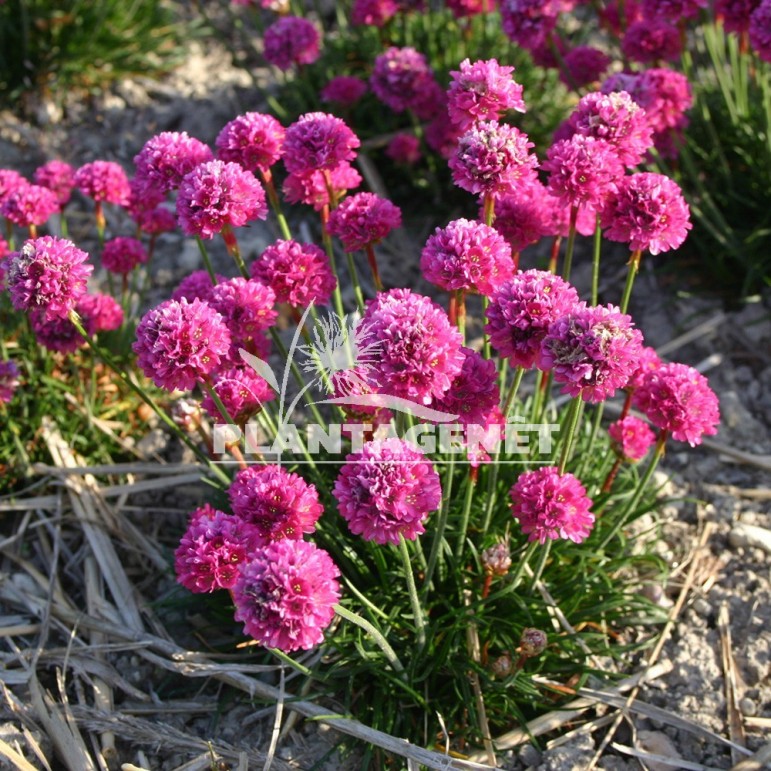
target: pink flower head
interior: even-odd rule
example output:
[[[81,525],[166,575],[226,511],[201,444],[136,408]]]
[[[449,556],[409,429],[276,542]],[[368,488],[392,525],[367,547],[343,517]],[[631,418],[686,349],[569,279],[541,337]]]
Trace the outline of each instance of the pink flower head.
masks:
[[[749,30],[749,40],[754,50],[763,61],[771,62],[771,0],[763,0],[752,13],[750,17]]]
[[[177,213],[181,227],[186,234],[210,239],[227,227],[238,228],[256,219],[265,219],[268,213],[264,189],[260,182],[249,172],[236,163],[214,160],[199,165],[182,179],[176,203]]]
[[[643,16],[648,19],[657,19],[673,24],[697,17],[703,8],[707,8],[708,4],[707,0],[642,0],[641,4]]]
[[[103,268],[111,272],[126,275],[139,265],[147,263],[148,253],[144,246],[138,239],[131,237],[116,237],[105,242],[101,256]]]
[[[545,44],[549,33],[555,28],[560,9],[558,3],[548,0],[501,0],[500,5],[501,20],[504,33],[513,41],[530,50]]]
[[[383,27],[389,20],[395,16],[399,9],[398,3],[394,0],[354,0],[353,7],[351,11],[351,22],[355,25],[366,25],[378,27]]]
[[[209,593],[219,589],[233,589],[239,574],[239,569],[262,544],[257,529],[237,518],[207,506],[195,511],[175,553],[175,570],[178,582],[194,593]]]
[[[449,388],[454,378],[460,373],[464,357],[461,349],[462,341],[460,333],[450,323],[445,311],[427,297],[399,288],[380,294],[369,302],[362,320],[362,347],[375,346],[378,353],[378,366],[372,373],[373,382],[380,392],[428,404],[435,398],[440,398]]]
[[[289,203],[301,203],[312,206],[316,211],[320,211],[326,206],[331,206],[330,197],[325,178],[325,171],[317,170],[289,174],[283,182],[283,192],[286,199]],[[359,186],[362,181],[361,175],[348,162],[344,162],[329,171],[330,182],[335,200],[339,200],[346,192]]]
[[[245,169],[264,174],[282,157],[285,129],[281,123],[271,115],[257,112],[247,112],[226,124],[216,138],[217,155],[220,160],[237,163]]]
[[[430,512],[437,509],[441,501],[441,489],[439,476],[433,466],[420,451],[408,442],[397,438],[367,442],[360,452],[348,454],[331,493],[337,500],[340,513],[347,522],[351,532],[369,541],[398,544],[401,536],[408,540],[414,540],[425,531],[424,523]]]
[[[544,545],[548,539],[554,540],[561,538],[580,543],[589,535],[595,520],[594,516],[589,510],[592,504],[579,480],[570,473],[560,475],[557,467],[543,467],[522,473],[509,491],[512,502],[512,515],[520,522],[523,534],[528,534],[528,541],[537,541]]]
[[[425,133],[426,144],[443,158],[448,160],[452,157],[456,150],[458,142],[463,133],[449,118],[446,107],[427,125]]]
[[[584,303],[579,303],[569,312],[552,323],[542,342],[538,357],[538,368],[553,371],[555,381],[564,384],[562,392],[574,397],[580,396],[584,401],[597,403],[612,397],[616,389],[625,387],[636,368],[642,346],[642,336],[639,330],[633,328],[631,317],[621,313],[616,306],[588,306]]]
[[[283,16],[264,30],[264,48],[263,53],[267,62],[285,71],[290,69],[294,65],[302,65],[311,64],[319,58],[320,52],[320,36],[315,26],[308,20],[300,17],[290,16]]]
[[[610,57],[599,49],[589,46],[577,46],[566,53],[563,59],[566,72],[560,69],[560,78],[569,88],[580,88],[592,84],[599,80],[609,67],[612,61]]]
[[[445,4],[451,11],[456,18],[463,18],[489,12],[493,10],[495,3],[491,0],[446,0]]]
[[[361,192],[344,199],[337,208],[330,213],[327,232],[338,237],[347,253],[357,251],[380,242],[392,230],[401,226],[401,210],[390,201],[368,192]]]
[[[412,47],[390,47],[383,53],[376,57],[370,81],[370,87],[377,98],[395,112],[400,113],[408,109],[421,113],[426,106],[426,100],[434,98],[432,93],[437,85],[431,68],[425,56]]]
[[[218,372],[214,378],[212,386],[225,407],[228,414],[237,424],[241,425],[260,412],[264,403],[275,398],[275,393],[263,378],[257,375],[251,368],[243,366],[235,366],[228,369]],[[202,408],[206,411],[215,422],[221,422],[225,419],[210,394],[207,393],[201,404]]]
[[[149,235],[154,236],[162,233],[171,232],[175,230],[177,226],[177,221],[173,212],[163,206],[159,206],[146,211],[137,211],[132,213],[132,217],[141,231]]]
[[[663,60],[673,61],[679,59],[682,49],[682,45],[679,31],[677,27],[666,21],[657,18],[637,21],[628,28],[622,40],[622,53],[630,60],[642,63],[651,63]]]
[[[607,94],[593,92],[582,97],[568,121],[568,136],[575,134],[590,136],[603,140],[612,145],[624,165],[630,167],[638,165],[652,145],[652,129],[648,123],[645,111],[624,90]]]
[[[68,318],[54,317],[48,319],[42,311],[34,310],[29,313],[30,325],[37,342],[49,351],[65,354],[74,352],[87,344],[73,323]],[[89,334],[94,333],[87,320],[83,318],[83,325]]]
[[[393,413],[379,402],[369,404],[357,397],[374,395],[374,388],[367,382],[368,373],[366,367],[355,367],[345,370],[338,370],[331,375],[333,397],[346,399],[339,405],[345,413],[346,420],[343,429],[343,435],[350,436],[351,432],[346,427],[350,424],[367,424],[373,428],[390,423],[393,418]]]
[[[427,280],[448,291],[461,290],[476,291],[485,295],[492,294],[498,286],[513,275],[514,269],[510,246],[497,230],[480,222],[460,219],[451,222],[444,228],[437,228],[422,250],[420,262],[422,272]]]
[[[626,461],[637,462],[645,456],[649,448],[655,441],[655,434],[645,422],[636,417],[629,415],[611,424],[608,431],[616,450]]]
[[[549,149],[543,167],[549,174],[548,186],[552,193],[564,203],[573,207],[588,206],[594,209],[599,208],[624,177],[624,168],[613,146],[604,140],[578,134],[569,139],[556,141]]]
[[[607,239],[628,243],[631,250],[648,250],[653,255],[680,247],[692,226],[689,217],[689,208],[683,197],[679,186],[672,180],[661,174],[642,172],[625,177],[618,186],[617,191],[611,194],[601,214],[601,223]]]
[[[658,369],[662,364],[660,357],[653,347],[643,346],[639,355],[636,368],[629,381],[626,386],[627,390],[634,390],[640,387],[650,371],[651,372]]]
[[[43,236],[25,241],[20,251],[10,254],[6,263],[6,283],[14,307],[18,310],[40,310],[46,320],[66,317],[86,291],[88,278],[94,267],[87,263],[88,255],[76,247],[71,241],[51,236]]]
[[[466,425],[473,424],[486,427],[500,400],[500,393],[497,381],[498,373],[495,364],[492,360],[483,358],[480,353],[464,347],[462,351],[465,356],[461,371],[454,379],[449,390],[440,398],[431,403],[433,408],[447,413],[458,415],[457,422]]]
[[[244,622],[244,631],[262,645],[286,652],[309,649],[323,641],[323,632],[335,616],[334,604],[340,599],[340,588],[337,579],[340,573],[328,553],[309,542],[284,539],[270,544],[255,554],[241,569],[239,578],[233,590],[236,620]]]
[[[360,100],[368,90],[367,83],[360,78],[353,76],[347,76],[343,75],[333,77],[321,91],[320,95],[322,101],[336,103],[344,107],[350,107]]]
[[[416,164],[421,158],[420,140],[413,134],[404,132],[400,132],[391,139],[386,147],[385,154],[396,163],[408,166]]]
[[[631,25],[642,18],[642,13],[639,0],[611,0],[599,10],[599,17],[603,26],[616,37],[621,37],[626,29]]]
[[[465,59],[460,65],[460,70],[451,72],[452,81],[448,90],[448,110],[450,118],[461,130],[466,131],[479,121],[498,120],[507,110],[515,110],[522,113],[526,112],[526,106],[522,97],[523,87],[513,79],[514,66],[500,66],[496,59],[471,63],[469,59]]]
[[[127,175],[123,168],[118,163],[107,161],[95,161],[81,166],[74,174],[74,184],[81,192],[97,202],[106,202],[120,206],[128,205],[131,191]]]
[[[11,169],[0,169],[0,206],[4,202],[6,198],[20,188],[29,184],[28,180],[16,171]]]
[[[251,265],[251,276],[274,290],[277,302],[288,303],[296,308],[303,308],[312,303],[319,305],[327,304],[338,282],[332,271],[327,253],[315,244],[305,244],[290,240],[279,240],[265,248],[259,259]]]
[[[37,168],[34,173],[34,180],[36,184],[43,186],[54,192],[61,208],[70,200],[72,190],[75,185],[74,177],[75,171],[71,165],[59,160],[51,160]]]
[[[508,242],[513,252],[519,252],[528,246],[537,243],[543,236],[551,234],[550,224],[552,220],[551,208],[553,204],[553,197],[549,195],[544,185],[537,178],[527,183],[523,184],[508,194],[496,200],[494,227]]]
[[[509,358],[512,365],[533,368],[542,341],[552,323],[572,310],[579,303],[578,292],[560,277],[547,271],[529,270],[518,274],[499,288],[493,295],[487,310],[488,322],[485,329],[493,346],[501,356]]]
[[[239,348],[245,348],[250,352],[256,353],[264,336],[264,331],[270,328],[278,317],[274,308],[276,297],[272,289],[259,281],[237,277],[218,284],[212,289],[208,302],[222,317],[230,332],[231,345],[229,354],[231,361],[240,362]]]
[[[123,325],[124,315],[123,310],[119,303],[111,296],[103,293],[84,294],[77,303],[76,310],[87,330],[93,334],[104,331],[111,331],[119,328]]]
[[[15,192],[8,195],[0,206],[0,214],[8,220],[21,227],[26,227],[43,225],[52,215],[60,210],[59,200],[54,192],[46,187],[29,183],[19,187]]]
[[[148,311],[141,319],[136,331],[137,339],[132,347],[137,356],[137,364],[156,385],[169,391],[178,390],[192,390],[196,383],[206,381],[228,356],[231,340],[230,333],[223,317],[205,302],[196,299],[191,302],[184,300],[179,301],[169,300]]]
[[[209,147],[197,139],[191,137],[185,132],[162,132],[146,142],[142,149],[134,158],[134,162],[136,170],[135,179],[140,188],[157,193],[167,193],[178,188],[183,178],[197,166],[214,158]]]
[[[314,112],[305,114],[287,128],[284,147],[284,164],[290,173],[298,174],[320,170],[331,170],[343,163],[354,160],[356,155],[355,151],[360,145],[359,139],[343,120],[332,115],[320,112]]]
[[[532,181],[535,177],[535,169],[538,165],[537,158],[528,151],[535,146],[522,131],[514,127],[493,121],[479,123],[461,136],[456,150],[449,162],[455,184],[473,194],[497,198],[514,190],[525,181]]]
[[[17,366],[12,360],[0,361],[0,402],[7,403],[12,399],[14,392],[20,384],[19,377],[20,372]]]
[[[707,378],[692,367],[677,363],[667,363],[648,373],[634,395],[634,403],[646,416],[653,425],[670,433],[676,441],[687,441],[692,447],[700,444],[704,435],[715,435],[720,418],[718,398],[710,387]]]
[[[197,299],[207,301],[211,298],[211,294],[214,287],[212,280],[207,270],[197,270],[192,273],[181,280],[178,287],[173,292],[170,299],[177,301],[184,299],[190,301]],[[223,275],[216,274],[217,283],[227,280]]]
[[[315,531],[317,521],[323,512],[315,486],[306,482],[299,475],[285,471],[284,467],[270,465],[266,466],[250,466],[237,473],[228,491],[233,513],[256,527],[263,538],[270,541],[285,539],[302,540],[304,534],[309,534]]]
[[[570,232],[571,214],[572,207],[560,198],[554,195],[547,188],[547,194],[544,200],[545,214],[547,220],[546,235],[568,237]],[[586,205],[579,207],[576,222],[576,232],[583,236],[590,236],[595,233],[597,213],[593,207]]]
[[[715,17],[721,21],[726,32],[741,33],[747,32],[750,27],[750,18],[752,13],[760,4],[760,0],[716,0],[714,8]]]

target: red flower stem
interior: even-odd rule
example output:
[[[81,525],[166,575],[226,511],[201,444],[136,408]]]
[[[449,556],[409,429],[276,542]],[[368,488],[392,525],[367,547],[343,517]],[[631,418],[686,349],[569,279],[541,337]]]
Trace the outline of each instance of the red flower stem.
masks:
[[[623,459],[621,456],[618,456],[608,474],[601,488],[601,492],[605,493],[609,493],[619,470]]]
[[[486,573],[481,593],[481,599],[486,599],[489,595],[493,577],[491,573]]]
[[[628,263],[628,270],[627,277],[622,297],[620,308],[622,313],[626,313],[631,295],[631,293],[635,278],[639,269],[642,254],[642,250],[635,250],[632,254]]]
[[[221,232],[224,241],[228,252],[233,258],[242,276],[248,280],[250,277],[249,272],[242,258],[235,233],[229,225],[225,225]]]
[[[34,224],[30,224],[28,227],[29,232],[29,236],[32,240],[33,239],[37,238],[37,226]]]
[[[100,252],[104,243],[104,239],[106,227],[106,222],[102,204],[102,201],[95,201],[95,216]]]
[[[451,291],[449,299],[448,316],[451,324],[456,327],[458,326],[458,309],[457,304],[458,300],[456,291]]]
[[[575,242],[578,211],[578,206],[574,205],[571,209],[570,216],[568,240],[566,250],[565,260],[562,273],[562,277],[566,282],[569,281],[572,265]]]
[[[358,278],[358,274],[352,253],[346,251],[346,259],[350,276],[354,291],[357,307],[360,313],[364,313],[364,299],[360,283]]]
[[[322,230],[322,239],[326,253],[330,262],[331,269],[336,279],[336,285],[333,294],[333,301],[337,315],[341,320],[345,315],[343,305],[338,271],[336,267],[336,263],[332,241],[331,237],[328,231],[329,206],[325,204],[322,208],[320,215]]]
[[[633,397],[633,389],[627,392],[620,416],[619,415],[619,420],[622,420],[629,414],[632,403]]]
[[[365,246],[365,250],[375,285],[376,290],[379,292],[383,292],[383,285],[380,277],[373,245],[369,243]]]
[[[548,269],[552,274],[556,274],[557,270],[558,260],[562,237],[558,234],[553,240]]]
[[[492,227],[495,217],[495,198],[490,194],[485,194],[483,204],[484,221],[487,226]]]
[[[519,272],[520,251],[512,252],[512,260],[514,268],[513,272],[516,273],[515,274]]]
[[[598,301],[600,262],[602,234],[600,223],[600,217],[598,213],[596,220],[594,238],[592,280],[591,301],[592,305],[597,305]]]
[[[462,288],[461,290],[457,290],[458,300],[458,306],[457,325],[463,339],[465,341],[466,311],[466,305],[465,301],[466,293]]]

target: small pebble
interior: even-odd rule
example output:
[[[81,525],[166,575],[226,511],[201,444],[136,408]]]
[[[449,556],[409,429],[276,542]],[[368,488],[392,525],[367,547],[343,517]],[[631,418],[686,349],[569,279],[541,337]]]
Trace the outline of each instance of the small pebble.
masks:
[[[702,598],[698,598],[693,602],[692,607],[693,611],[702,617],[706,617],[712,614],[712,607],[709,602]]]
[[[750,698],[745,697],[740,700],[738,705],[741,712],[744,716],[751,717],[757,714],[757,704]]]
[[[542,757],[541,753],[536,748],[529,744],[521,749],[518,754],[518,760],[527,766],[537,766],[541,763]]]

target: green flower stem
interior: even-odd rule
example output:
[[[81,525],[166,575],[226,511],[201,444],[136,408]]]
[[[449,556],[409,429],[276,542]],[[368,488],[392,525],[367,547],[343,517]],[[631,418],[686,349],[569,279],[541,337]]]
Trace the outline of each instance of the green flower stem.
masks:
[[[470,512],[476,486],[476,475],[473,473],[469,473],[468,477],[460,528],[456,548],[456,558],[460,561],[465,546],[466,536],[470,519]],[[471,472],[475,471],[471,468]]]
[[[327,213],[322,212],[322,239],[330,264],[331,269],[336,278],[336,285],[333,294],[333,301],[336,313],[341,320],[345,315],[340,287],[339,275],[336,263],[331,236],[328,232],[326,222]]]
[[[600,271],[600,262],[602,235],[600,224],[600,218],[597,214],[594,236],[593,265],[592,276],[591,305],[597,305],[598,301],[599,273]]]
[[[526,368],[517,365],[515,372],[514,377],[502,410],[504,421],[508,418],[522,380]]]
[[[548,539],[539,552],[538,561],[527,593],[531,595],[540,580],[550,553],[552,541]]]
[[[129,378],[112,356],[103,348],[97,344],[84,328],[78,315],[74,311],[69,314],[69,319],[97,357],[113,370],[119,378],[151,408],[155,413],[172,431],[178,437],[195,453],[198,458],[210,468],[213,473],[218,476],[220,480],[229,484],[230,480],[228,476],[202,452],[171,418],[142,387]]]
[[[588,447],[589,451],[583,454],[576,470],[576,476],[582,477],[584,471],[587,463],[591,457],[592,448],[594,448],[595,443],[601,424],[605,403],[601,402],[600,404],[596,405],[593,420],[589,443]]]
[[[396,653],[382,634],[375,626],[361,616],[339,604],[333,606],[336,613],[342,618],[356,625],[369,634],[381,650],[391,665],[394,671],[402,675],[406,676],[405,670]]]
[[[399,549],[403,564],[407,586],[416,626],[419,651],[425,647],[426,642],[425,621],[423,612],[418,595],[412,568],[412,564],[406,541],[401,533],[399,535]]]
[[[490,339],[487,334],[483,334],[483,343],[482,354],[485,359],[491,359],[491,352]],[[489,298],[483,295],[482,300],[483,311],[482,312],[483,319],[487,314],[487,310],[489,306]]]
[[[269,203],[277,219],[282,236],[286,240],[292,240],[291,232],[284,214],[281,207],[280,201],[275,188],[270,170],[259,171],[264,185]]]
[[[665,430],[662,430],[659,435],[655,449],[652,457],[632,496],[621,514],[599,546],[600,549],[604,549],[616,535],[625,524],[639,502],[658,464],[664,453],[666,440],[669,433]]]
[[[346,252],[346,257],[349,273],[353,287],[357,306],[360,313],[363,313],[364,309],[364,299],[358,276],[358,274],[352,252]]]
[[[200,236],[196,236],[196,241],[206,269],[209,275],[213,285],[217,285],[217,278],[204,243]]]
[[[222,417],[225,422],[231,425],[235,425],[235,422],[224,405],[212,384],[210,382],[202,381],[202,386],[206,392],[210,395]]]
[[[539,544],[538,541],[532,541],[528,543],[525,551],[520,560],[515,571],[509,580],[509,582],[514,589],[519,583],[526,567],[529,563],[535,550]]]
[[[425,594],[429,589],[440,551],[444,542],[444,535],[448,519],[451,499],[454,473],[455,459],[454,453],[450,452],[450,459],[445,468],[445,479],[443,487],[443,494],[439,513],[434,531],[434,536],[430,550],[422,589]]]
[[[628,272],[620,307],[621,313],[626,313],[631,295],[633,284],[638,271],[642,253],[641,250],[635,250],[632,254],[628,263]]]
[[[562,277],[566,282],[569,281],[572,266],[572,262],[575,244],[578,210],[578,206],[575,205],[571,208],[569,224],[569,231],[564,264],[563,266]]]
[[[565,469],[570,457],[576,430],[578,426],[583,406],[583,400],[579,397],[575,397],[571,402],[566,420],[566,433],[563,439],[562,444],[558,472],[561,475],[565,473]]]
[[[235,233],[229,225],[225,225],[222,230],[221,233],[228,252],[232,256],[241,275],[244,279],[249,279],[250,275],[242,257]]]

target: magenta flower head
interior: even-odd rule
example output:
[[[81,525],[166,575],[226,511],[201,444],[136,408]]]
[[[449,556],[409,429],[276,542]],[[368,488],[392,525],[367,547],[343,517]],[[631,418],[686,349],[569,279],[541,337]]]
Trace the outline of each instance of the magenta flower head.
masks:
[[[43,225],[52,215],[60,210],[60,203],[55,193],[46,187],[29,183],[19,187],[15,192],[7,196],[0,206],[0,214],[11,222],[19,226],[28,228]]]
[[[286,199],[289,203],[301,203],[312,206],[316,211],[320,211],[325,207],[331,205],[330,193],[325,180],[325,171],[316,170],[289,174],[284,181],[282,190]],[[336,201],[346,194],[348,190],[358,187],[362,181],[361,175],[346,161],[328,171],[333,195]]]
[[[319,58],[320,52],[320,36],[315,26],[308,20],[300,17],[290,16],[283,16],[265,29],[263,54],[267,62],[285,71],[289,70],[294,65],[302,65],[311,64]]]
[[[187,235],[196,235],[209,240],[226,227],[238,228],[256,219],[265,219],[268,213],[265,192],[260,182],[249,172],[236,163],[214,160],[199,165],[182,179],[177,197],[176,208],[181,227]]]
[[[395,112],[399,113],[409,109],[420,113],[427,99],[433,98],[431,93],[437,85],[431,68],[425,56],[412,47],[391,47],[376,57],[370,79],[370,87],[377,98]]]
[[[143,244],[138,239],[131,237],[116,237],[105,242],[101,257],[103,267],[111,272],[126,275],[139,265],[147,262],[149,256]]]
[[[714,7],[715,18],[721,21],[726,32],[741,33],[747,32],[750,27],[750,18],[752,13],[760,4],[760,0],[716,0]]]
[[[213,159],[212,150],[201,141],[191,137],[185,132],[162,132],[146,142],[142,149],[134,158],[136,182],[141,188],[162,193],[167,193],[178,188],[183,178],[198,165]]]
[[[637,366],[626,387],[627,390],[634,390],[640,387],[649,373],[661,367],[662,361],[654,348],[644,345],[638,358]]]
[[[708,4],[707,0],[642,0],[641,4],[643,16],[648,19],[657,19],[673,24],[697,17],[703,8],[707,8]]]
[[[568,121],[568,138],[574,134],[594,137],[605,141],[612,145],[625,167],[633,167],[641,163],[646,153],[653,146],[652,129],[648,122],[645,112],[626,91],[619,91],[608,94],[593,92],[582,97]]]
[[[177,301],[184,299],[190,301],[197,299],[207,301],[211,298],[211,294],[214,287],[208,271],[202,269],[193,272],[180,281],[179,285],[172,294],[170,299]],[[227,280],[224,276],[217,274],[216,277],[218,283]]]
[[[537,243],[543,236],[551,234],[550,224],[552,220],[551,211],[553,199],[548,193],[545,187],[537,178],[521,185],[514,191],[496,200],[494,227],[507,241],[512,251],[518,253],[529,245]],[[483,207],[479,215],[483,216]]]
[[[672,179],[660,174],[644,172],[625,177],[608,199],[601,213],[601,224],[605,231],[604,236],[610,240],[629,243],[631,250],[649,251],[654,255],[677,248],[682,244],[691,228],[689,208],[683,197],[679,187]]]
[[[545,215],[547,220],[546,235],[568,237],[572,219],[572,207],[547,189],[547,194],[544,200]],[[578,207],[577,218],[575,222],[576,232],[584,236],[590,236],[595,233],[597,212],[590,206]]]
[[[350,107],[361,99],[368,90],[367,82],[355,76],[334,76],[320,92],[321,100],[325,102],[336,103],[344,107]]]
[[[522,473],[510,490],[513,517],[520,522],[523,533],[528,535],[528,541],[537,541],[544,545],[547,540],[566,539],[579,543],[588,537],[595,520],[594,516],[589,510],[592,504],[579,480],[570,473],[560,475],[556,467],[542,467],[535,470]]]
[[[597,403],[612,397],[616,389],[625,387],[636,368],[642,347],[642,336],[639,330],[633,328],[631,317],[621,313],[616,306],[589,306],[580,302],[572,311],[553,322],[542,342],[538,357],[538,368],[553,371],[555,381],[564,384],[562,392],[574,397],[580,396],[584,401]]]
[[[439,114],[426,126],[425,135],[426,144],[443,158],[449,160],[455,152],[458,141],[463,134],[461,130],[450,121],[446,107],[439,111]]]
[[[313,302],[318,305],[327,304],[338,282],[332,271],[327,253],[315,244],[305,244],[290,240],[279,240],[265,248],[258,260],[251,265],[251,276],[274,290],[277,302],[288,303],[296,308],[303,308]]]
[[[314,112],[305,114],[287,128],[284,149],[284,164],[290,173],[302,173],[320,170],[331,170],[343,163],[354,160],[356,155],[355,151],[360,145],[359,139],[343,120],[332,115],[320,112]]]
[[[9,255],[6,262],[6,285],[10,293],[12,304],[18,310],[40,310],[45,319],[64,318],[74,309],[79,299],[86,291],[88,278],[94,267],[87,262],[89,256],[68,240],[50,236],[43,236],[25,242],[20,250]]]
[[[448,111],[450,118],[461,130],[466,131],[476,123],[483,121],[497,120],[510,109],[523,113],[527,111],[522,97],[523,89],[513,78],[514,67],[499,65],[496,59],[471,63],[468,58],[460,64],[460,70],[451,72],[452,81],[448,90]]]
[[[353,7],[351,11],[351,20],[354,25],[365,25],[378,27],[382,27],[399,11],[399,4],[394,0],[354,0]]]
[[[118,163],[107,161],[95,161],[81,166],[74,174],[74,184],[81,192],[97,202],[105,202],[121,206],[128,205],[131,191],[127,175],[123,168]]]
[[[612,62],[611,58],[598,49],[590,46],[578,46],[567,52],[563,58],[565,70],[560,69],[560,79],[570,88],[580,88],[597,82],[607,70]]]
[[[80,298],[76,307],[76,311],[81,318],[86,329],[93,334],[104,331],[111,331],[119,328],[123,325],[124,315],[123,310],[119,303],[111,296],[103,293],[87,294]]]
[[[197,299],[190,302],[184,299],[180,301],[169,300],[148,311],[142,318],[137,328],[137,339],[132,347],[137,356],[137,364],[156,385],[169,391],[180,390],[192,390],[197,383],[208,380],[228,355],[231,341],[230,333],[223,317],[208,304]]]
[[[483,358],[480,353],[464,347],[462,351],[465,357],[461,371],[453,381],[450,388],[443,396],[432,403],[433,408],[445,412],[458,415],[457,421],[464,425],[475,424],[483,427],[487,426],[500,400],[500,394],[497,382],[498,374],[495,364],[492,360]]]
[[[446,0],[445,4],[451,11],[456,18],[463,18],[489,12],[493,10],[495,3],[491,0]]]
[[[485,329],[493,346],[501,356],[509,358],[512,365],[530,369],[534,366],[541,343],[553,322],[570,312],[579,302],[578,292],[560,277],[547,271],[529,270],[518,274],[501,286],[493,295],[487,310],[488,322]]]
[[[378,353],[378,367],[371,372],[373,383],[380,392],[427,404],[444,395],[462,368],[464,357],[461,350],[462,338],[457,329],[451,325],[445,311],[427,297],[412,292],[408,289],[392,289],[369,301],[361,323],[361,347],[373,346]]]
[[[639,388],[635,390],[633,402],[646,416],[653,425],[671,434],[675,440],[688,442],[692,447],[700,444],[704,435],[715,435],[720,418],[718,398],[710,387],[707,379],[692,367],[677,363],[666,363],[647,374]]]
[[[221,314],[230,332],[231,341],[230,358],[236,362],[240,362],[239,348],[245,348],[251,352],[255,352],[263,333],[272,326],[278,316],[274,308],[276,297],[272,289],[258,280],[236,277],[222,282],[213,287],[207,301],[212,308]]]
[[[510,246],[497,230],[480,222],[459,219],[451,222],[444,228],[437,228],[422,250],[420,262],[422,273],[427,280],[448,291],[462,290],[475,291],[489,296],[505,281],[512,277],[514,270]]]
[[[531,50],[545,44],[549,33],[555,28],[560,9],[557,3],[551,1],[537,0],[501,0],[500,5],[501,20],[504,33],[513,41],[525,48]]]
[[[13,361],[7,360],[5,361],[0,361],[0,402],[7,403],[11,400],[15,391],[20,384],[19,377],[20,372],[16,364]]]
[[[229,417],[233,419],[237,424],[242,425],[252,417],[260,412],[264,403],[275,398],[275,393],[265,380],[256,374],[251,368],[243,366],[236,366],[220,371],[215,375],[212,386],[225,407]],[[207,393],[202,402],[201,406],[215,422],[221,422],[225,419],[210,394]]]
[[[613,146],[601,139],[577,134],[567,140],[559,140],[552,145],[547,152],[547,159],[542,166],[549,174],[548,188],[564,203],[573,207],[587,206],[593,209],[598,209],[615,189],[624,176],[624,168]]]
[[[535,146],[520,129],[495,121],[479,123],[461,136],[456,150],[449,162],[455,184],[473,194],[497,198],[514,190],[520,185],[535,178],[535,169],[538,165],[537,158],[528,151]]]
[[[59,160],[51,160],[37,168],[34,173],[34,179],[35,183],[51,190],[57,197],[60,207],[64,206],[70,199],[72,190],[75,185],[74,177],[75,171],[71,165]]]
[[[401,226],[401,210],[390,201],[368,192],[361,192],[344,199],[337,208],[330,213],[328,223],[328,232],[338,237],[347,253],[362,250],[381,241],[394,229]]]
[[[29,322],[37,342],[49,351],[65,354],[73,352],[86,345],[85,341],[73,323],[67,318],[56,317],[47,319],[42,311],[32,310],[29,315]],[[83,319],[83,324],[89,335],[94,333],[86,319]]]
[[[20,188],[29,184],[28,180],[16,171],[11,169],[0,169],[0,205],[4,202],[6,198]]]
[[[285,129],[281,123],[271,115],[255,112],[248,112],[237,117],[225,125],[215,140],[218,158],[223,161],[237,163],[245,169],[265,174],[280,158],[283,152]]]
[[[625,460],[631,462],[636,462],[642,459],[646,454],[651,445],[655,442],[655,435],[648,424],[636,417],[629,415],[611,424],[608,428],[608,432],[617,453]]]
[[[420,140],[413,134],[404,132],[400,132],[393,137],[389,142],[386,148],[385,152],[388,157],[396,163],[408,166],[416,164],[421,158]]]
[[[233,590],[236,620],[244,622],[244,631],[262,645],[280,650],[287,653],[298,650],[308,650],[323,641],[323,632],[335,616],[334,606],[340,598],[339,571],[328,554],[313,543],[284,539],[270,544],[255,554],[241,569],[239,578]]]
[[[323,512],[315,486],[306,482],[299,475],[286,471],[282,466],[271,466],[250,466],[237,473],[228,491],[233,512],[243,520],[255,526],[262,537],[270,541],[285,539],[301,540],[304,534],[315,532],[316,523]]]
[[[408,540],[414,540],[425,531],[424,523],[430,513],[438,508],[441,501],[441,489],[439,476],[433,466],[420,451],[408,442],[395,438],[366,442],[362,450],[348,455],[331,493],[337,500],[340,513],[347,522],[352,533],[379,544],[391,543],[398,544],[401,536]]]
[[[680,34],[678,28],[670,23],[660,19],[639,20],[628,28],[622,40],[622,51],[625,57],[633,61],[644,63],[651,63],[664,60],[673,61],[679,59],[682,49]]]
[[[147,210],[136,210],[131,213],[132,218],[136,223],[138,228],[144,233],[153,236],[174,231],[177,226],[177,221],[175,215],[168,209],[162,206],[160,206]]]
[[[754,50],[763,61],[771,62],[771,0],[763,0],[752,13],[750,17],[749,30],[749,40]]]
[[[178,582],[194,593],[209,593],[219,589],[232,589],[239,575],[239,569],[263,543],[254,527],[237,518],[207,506],[191,514],[190,522],[175,552],[175,570]]]

